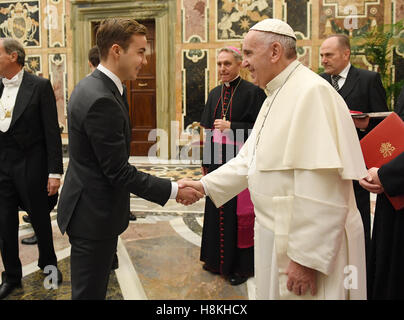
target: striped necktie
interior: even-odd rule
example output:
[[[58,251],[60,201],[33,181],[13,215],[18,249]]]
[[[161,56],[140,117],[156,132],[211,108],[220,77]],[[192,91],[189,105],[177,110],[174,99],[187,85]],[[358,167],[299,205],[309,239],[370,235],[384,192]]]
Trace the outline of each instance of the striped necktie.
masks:
[[[331,75],[331,79],[332,85],[336,90],[337,91],[339,91],[340,87],[339,89],[338,80],[342,77],[339,75]]]

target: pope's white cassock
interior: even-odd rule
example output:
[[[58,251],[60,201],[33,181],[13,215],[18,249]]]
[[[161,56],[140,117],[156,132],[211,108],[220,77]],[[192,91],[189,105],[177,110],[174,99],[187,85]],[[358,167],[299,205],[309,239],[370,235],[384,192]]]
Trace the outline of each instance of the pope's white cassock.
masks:
[[[345,102],[328,82],[295,60],[266,86],[268,96],[261,109],[251,135],[237,156],[222,167],[202,178],[202,183],[216,206],[220,206],[248,187],[254,204],[256,217],[255,230],[255,277],[257,288],[256,299],[366,299],[366,282],[364,236],[362,221],[357,209],[351,180],[366,177],[367,173],[354,125]],[[285,273],[290,259],[302,265],[317,270],[317,294],[313,297],[309,292],[300,297],[287,290],[287,277]]]

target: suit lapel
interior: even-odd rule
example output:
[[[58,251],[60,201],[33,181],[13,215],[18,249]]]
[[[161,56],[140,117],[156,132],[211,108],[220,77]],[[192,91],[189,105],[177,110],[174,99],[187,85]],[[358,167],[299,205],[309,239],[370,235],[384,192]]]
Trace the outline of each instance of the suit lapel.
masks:
[[[326,80],[331,84],[332,84],[331,81],[331,75],[330,75],[326,73],[324,73],[323,76],[325,80]]]
[[[357,69],[352,66],[351,66],[349,71],[345,82],[341,89],[339,91],[340,95],[345,99],[351,92],[359,80],[359,74],[357,71]]]
[[[19,88],[16,99],[11,122],[10,127],[12,127],[14,123],[15,123],[25,110],[29,103],[34,90],[34,83],[31,78],[29,74],[25,70],[24,72],[23,79]]]
[[[96,68],[91,75],[102,80],[111,91],[116,100],[120,106],[126,120],[126,124],[127,130],[126,135],[127,143],[130,149],[130,126],[129,111],[127,105],[127,101],[125,104],[124,98],[123,98],[114,82],[106,75],[102,72],[97,69]],[[124,89],[125,91],[125,86]]]

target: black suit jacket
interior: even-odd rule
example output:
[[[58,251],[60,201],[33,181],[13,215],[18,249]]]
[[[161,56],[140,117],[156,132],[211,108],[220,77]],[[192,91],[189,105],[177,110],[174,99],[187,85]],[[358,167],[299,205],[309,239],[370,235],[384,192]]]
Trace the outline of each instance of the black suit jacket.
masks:
[[[13,137],[22,153],[26,155],[31,152],[33,148],[43,147],[46,150],[45,173],[63,173],[63,167],[61,141],[60,130],[57,119],[57,111],[56,102],[52,86],[49,80],[29,73],[24,71],[23,79],[17,95],[11,123],[9,129],[6,134]],[[4,86],[0,80],[0,96],[3,94]]]
[[[62,233],[67,231],[70,236],[96,240],[112,238],[120,234],[127,228],[129,221],[129,200],[130,192],[150,201],[163,205],[168,201],[171,191],[171,182],[139,171],[128,163],[130,152],[130,140],[131,136],[129,115],[124,101],[113,81],[97,69],[89,76],[80,81],[72,93],[68,106],[69,154],[69,163],[59,201],[57,220]]]
[[[365,112],[365,113],[372,112],[383,112],[388,111],[385,90],[383,87],[379,73],[357,68],[351,65],[344,85],[338,91],[345,101],[350,110]],[[364,131],[357,130],[360,139],[376,126],[381,121],[371,119],[368,128]],[[321,76],[331,83],[331,75],[322,72]]]
[[[47,197],[46,187],[49,173],[56,173],[63,174],[62,148],[60,130],[58,124],[56,101],[50,80],[25,72],[17,96],[10,126],[8,131],[1,134],[10,138],[16,142],[15,146],[7,150],[7,157],[13,161],[20,171],[26,172],[26,175],[17,175],[22,181],[17,182],[17,184],[25,185],[27,190],[29,190],[29,194],[20,195],[20,206],[29,211],[33,205],[33,201],[37,203],[44,199],[49,202],[50,210],[56,204],[57,196]],[[2,94],[5,86],[0,81],[0,97]]]

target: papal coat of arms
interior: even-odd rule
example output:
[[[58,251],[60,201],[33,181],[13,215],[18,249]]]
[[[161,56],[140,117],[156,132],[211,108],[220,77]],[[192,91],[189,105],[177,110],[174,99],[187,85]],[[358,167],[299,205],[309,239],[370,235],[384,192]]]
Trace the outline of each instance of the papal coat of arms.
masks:
[[[382,143],[379,150],[382,154],[384,158],[391,156],[395,149],[395,147],[390,144],[392,143],[388,142],[384,142],[386,143]]]
[[[36,47],[40,46],[40,42],[39,37],[40,33],[39,26],[40,26],[39,19],[39,1],[31,1],[29,2],[14,2],[0,3],[0,37],[11,37],[20,41],[25,46],[32,47]]]

